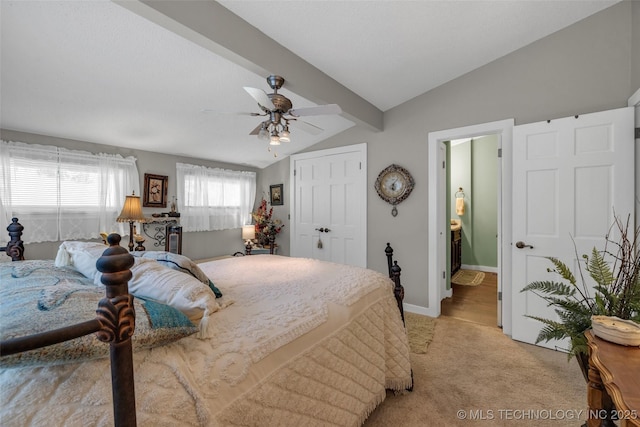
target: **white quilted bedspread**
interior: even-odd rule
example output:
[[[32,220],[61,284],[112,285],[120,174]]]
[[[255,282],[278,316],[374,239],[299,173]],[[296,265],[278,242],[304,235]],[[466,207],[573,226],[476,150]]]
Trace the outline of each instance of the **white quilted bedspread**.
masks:
[[[393,294],[391,281],[384,275],[365,269],[311,260],[265,255],[211,261],[200,266],[233,304],[214,314],[209,321],[216,332],[212,339],[189,337],[169,345],[134,353],[134,364],[138,425],[251,426],[358,426],[385,397],[385,389],[405,389],[411,382],[408,341]],[[0,373],[1,400],[0,423],[4,426],[54,425],[77,426],[113,425],[108,359],[84,363],[36,368],[3,369]]]

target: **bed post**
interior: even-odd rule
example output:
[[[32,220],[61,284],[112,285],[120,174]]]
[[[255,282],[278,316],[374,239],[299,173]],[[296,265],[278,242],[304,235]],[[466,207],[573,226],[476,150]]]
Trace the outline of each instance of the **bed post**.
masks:
[[[394,293],[403,322],[404,322],[404,314],[403,305],[404,293],[404,289],[400,282],[400,278],[401,268],[398,266],[397,261],[394,261],[394,265],[391,268],[392,275],[392,279],[394,282]]]
[[[401,316],[403,323],[406,327],[403,305],[404,293],[404,289],[400,282],[401,268],[398,266],[397,261],[392,261],[393,254],[393,250],[389,243],[387,243],[385,251],[387,258],[389,277],[394,281],[394,293]],[[405,389],[411,392],[413,389],[414,380],[413,371],[411,368],[411,385]]]
[[[403,322],[404,322],[404,314],[403,305],[404,293],[404,289],[400,281],[401,268],[398,266],[397,261],[392,261],[393,253],[393,249],[388,242],[385,249],[385,253],[387,257],[389,276],[394,282],[394,293]]]
[[[10,237],[10,240],[6,247],[0,248],[0,251],[5,251],[7,255],[11,257],[12,261],[17,261],[24,260],[24,245],[22,239],[21,241],[22,232],[25,228],[18,222],[18,218],[13,217],[11,224],[7,228],[8,233]]]
[[[135,328],[135,315],[133,303],[133,296],[128,293],[128,281],[133,277],[130,268],[134,263],[134,258],[127,250],[119,246],[121,238],[118,234],[110,234],[107,239],[110,246],[96,262],[97,270],[103,273],[101,279],[106,288],[106,297],[100,301],[97,311],[97,318],[101,325],[100,331],[96,332],[97,339],[110,344],[110,353],[114,415],[114,425],[120,427],[136,425],[135,395],[131,337]]]

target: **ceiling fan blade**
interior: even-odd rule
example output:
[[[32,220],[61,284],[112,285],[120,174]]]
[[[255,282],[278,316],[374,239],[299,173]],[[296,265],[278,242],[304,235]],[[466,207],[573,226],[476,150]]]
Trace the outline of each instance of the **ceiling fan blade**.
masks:
[[[256,101],[261,108],[261,109],[270,111],[276,109],[272,102],[264,91],[260,89],[249,87],[243,87]]]
[[[291,120],[288,124],[297,129],[301,130],[312,135],[318,135],[324,131],[324,129],[304,121],[296,120]]]
[[[314,107],[310,107],[297,109],[292,109],[287,113],[296,117],[316,115],[323,115],[340,114],[342,111],[340,107],[336,104],[328,104]]]
[[[212,109],[201,109],[200,112],[204,114],[226,115],[226,116],[230,115],[239,116],[264,116],[267,114],[266,113],[244,112],[234,112],[220,111]]]

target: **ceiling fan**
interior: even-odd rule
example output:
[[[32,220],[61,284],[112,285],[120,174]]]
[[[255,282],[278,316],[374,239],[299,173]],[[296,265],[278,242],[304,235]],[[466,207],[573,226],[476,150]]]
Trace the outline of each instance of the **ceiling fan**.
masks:
[[[263,113],[249,113],[253,116],[264,116],[268,117],[249,133],[263,140],[268,140],[270,145],[276,146],[283,142],[290,142],[289,124],[314,135],[321,133],[322,129],[309,123],[299,120],[298,117],[318,115],[340,114],[343,110],[336,104],[331,104],[304,108],[294,109],[291,101],[277,92],[286,81],[282,76],[271,75],[266,78],[268,85],[273,89],[273,93],[269,94],[260,89],[249,87],[243,88],[255,99]]]

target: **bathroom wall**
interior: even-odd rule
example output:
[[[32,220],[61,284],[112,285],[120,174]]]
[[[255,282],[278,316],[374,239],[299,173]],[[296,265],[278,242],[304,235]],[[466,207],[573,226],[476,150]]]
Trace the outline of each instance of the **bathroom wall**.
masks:
[[[462,265],[467,268],[474,268],[492,271],[497,268],[498,200],[498,159],[497,155],[498,139],[497,135],[489,135],[458,143],[452,142],[450,166],[451,218],[462,220]],[[465,215],[457,216],[455,208],[455,197],[458,187],[462,187],[465,194]]]
[[[450,213],[451,219],[456,219],[461,221],[462,227],[461,233],[462,245],[462,262],[466,264],[464,256],[470,254],[473,246],[473,232],[472,213],[474,212],[472,208],[473,202],[471,188],[472,190],[472,144],[470,140],[460,140],[450,142],[450,163],[449,172],[451,177],[449,190],[451,203],[450,206]],[[462,188],[464,193],[465,211],[464,215],[460,216],[456,214],[456,199],[459,188]]]
[[[463,264],[478,266],[497,268],[498,238],[498,158],[497,154],[498,144],[498,135],[492,135],[473,139],[472,148],[472,172],[473,208],[475,213],[472,217],[473,227],[473,246],[468,257],[462,260]]]

